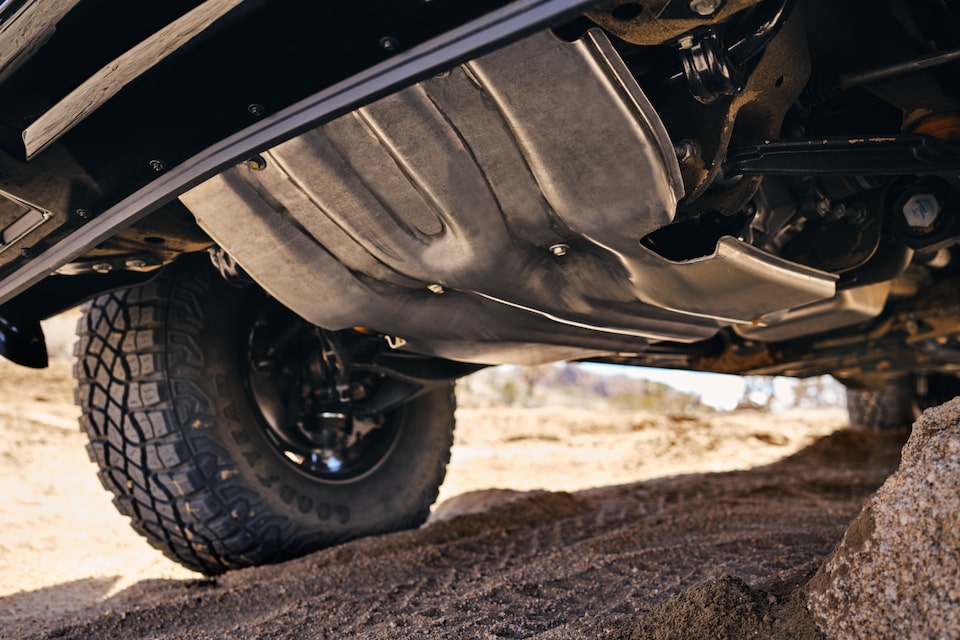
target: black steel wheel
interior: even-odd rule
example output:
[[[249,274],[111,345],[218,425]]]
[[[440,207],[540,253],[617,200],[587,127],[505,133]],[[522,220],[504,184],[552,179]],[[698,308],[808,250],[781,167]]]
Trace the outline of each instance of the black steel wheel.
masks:
[[[174,265],[147,285],[106,294],[87,304],[78,328],[76,374],[82,426],[90,438],[89,451],[105,487],[115,494],[114,504],[150,543],[189,568],[213,575],[237,567],[275,562],[356,537],[417,526],[424,521],[442,483],[452,441],[454,406],[451,383],[443,383],[404,402],[379,403],[367,401],[395,391],[386,376],[371,370],[352,371],[335,336],[307,325],[254,288],[234,288],[202,264]]]

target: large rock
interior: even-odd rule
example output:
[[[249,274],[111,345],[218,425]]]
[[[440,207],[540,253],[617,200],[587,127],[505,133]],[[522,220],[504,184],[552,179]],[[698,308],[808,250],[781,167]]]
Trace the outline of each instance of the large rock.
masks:
[[[960,398],[925,412],[917,422],[903,451],[900,467],[868,501],[837,547],[808,586],[808,606],[822,631],[830,638],[960,638]]]

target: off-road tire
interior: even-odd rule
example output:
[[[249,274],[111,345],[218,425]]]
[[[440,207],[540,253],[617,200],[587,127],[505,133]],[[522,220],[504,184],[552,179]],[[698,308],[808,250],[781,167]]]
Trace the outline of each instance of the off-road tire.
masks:
[[[960,379],[953,375],[933,373],[925,375],[923,385],[918,385],[917,376],[912,375],[891,380],[881,390],[847,388],[847,403],[850,425],[875,431],[902,429],[909,428],[923,410],[947,402],[960,394]],[[925,387],[925,393],[921,396],[916,389],[921,386]]]
[[[445,474],[453,433],[454,402],[451,384],[416,398],[387,418],[402,421],[391,450],[377,466],[362,476],[334,482],[311,477],[290,465],[269,441],[256,420],[241,379],[238,318],[248,297],[244,290],[230,286],[210,269],[175,265],[148,284],[103,295],[86,304],[78,328],[75,374],[78,383],[76,399],[82,409],[81,426],[89,437],[88,453],[98,466],[101,483],[115,495],[114,505],[153,546],[187,567],[210,575],[234,568],[280,561],[359,536],[414,527],[425,521]]]
[[[882,390],[847,389],[847,406],[850,425],[857,428],[863,428],[873,431],[885,431],[909,428],[918,415],[909,379],[889,381]]]

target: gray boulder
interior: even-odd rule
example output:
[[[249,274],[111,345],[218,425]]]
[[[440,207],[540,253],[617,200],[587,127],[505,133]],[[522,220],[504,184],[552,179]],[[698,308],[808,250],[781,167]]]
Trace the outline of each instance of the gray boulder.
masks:
[[[960,398],[926,411],[915,424],[911,437],[903,449],[900,467],[867,502],[846,533],[842,541],[808,585],[808,607],[823,632],[831,639],[862,638],[960,638]]]

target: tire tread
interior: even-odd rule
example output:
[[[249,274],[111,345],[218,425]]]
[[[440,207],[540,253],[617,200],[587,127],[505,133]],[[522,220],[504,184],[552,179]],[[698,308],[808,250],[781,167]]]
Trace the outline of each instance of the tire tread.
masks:
[[[104,294],[85,304],[77,328],[74,373],[77,383],[75,399],[82,411],[80,426],[89,438],[87,449],[90,459],[99,466],[99,482],[113,494],[117,511],[130,518],[132,528],[170,558],[194,570],[213,576],[230,569],[279,561],[360,535],[332,533],[320,535],[270,508],[261,492],[241,482],[235,460],[214,429],[218,399],[202,389],[207,369],[198,336],[204,325],[204,310],[213,287],[225,285],[213,274],[175,265],[147,284]],[[441,392],[428,405],[435,412],[433,436],[446,453],[416,472],[437,480],[407,512],[395,514],[389,528],[367,533],[417,526],[425,520],[445,474],[453,437],[454,402],[451,388],[445,397]]]
[[[99,477],[104,487],[113,493],[116,509],[130,518],[132,527],[169,557],[197,571],[213,575],[248,563],[239,559],[248,554],[262,559],[256,548],[264,544],[255,531],[244,530],[243,521],[231,515],[231,507],[221,496],[230,483],[217,477],[225,468],[215,453],[218,445],[200,429],[182,430],[170,389],[196,389],[185,371],[198,372],[203,368],[197,350],[178,347],[191,341],[185,330],[196,328],[176,321],[178,304],[190,304],[192,313],[202,313],[202,305],[191,299],[202,292],[198,286],[180,286],[176,301],[170,301],[170,286],[162,279],[140,287],[109,293],[87,303],[77,328],[75,376],[77,383],[76,399],[82,410],[81,428],[89,437],[88,453],[101,469]],[[194,407],[203,409],[207,400],[194,392]],[[164,355],[179,365],[164,373]],[[231,544],[217,544],[217,537],[232,535]],[[191,416],[193,425],[204,423],[200,416]]]

